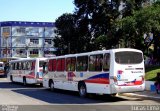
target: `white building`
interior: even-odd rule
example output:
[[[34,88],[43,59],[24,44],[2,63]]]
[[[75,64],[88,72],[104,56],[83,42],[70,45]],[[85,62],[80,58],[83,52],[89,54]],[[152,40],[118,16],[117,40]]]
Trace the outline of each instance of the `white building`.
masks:
[[[56,28],[54,23],[48,22],[24,22],[14,21],[10,21],[8,22],[0,22],[0,58],[13,57],[36,57],[53,56],[55,51],[56,51],[54,47],[53,39],[56,36],[57,32]]]

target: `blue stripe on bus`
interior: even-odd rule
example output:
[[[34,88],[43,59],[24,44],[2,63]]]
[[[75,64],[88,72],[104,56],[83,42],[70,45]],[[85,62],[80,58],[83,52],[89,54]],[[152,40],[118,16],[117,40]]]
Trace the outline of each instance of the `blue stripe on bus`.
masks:
[[[91,79],[102,78],[108,78],[109,80],[109,73],[104,73],[100,74],[93,76],[87,79]]]

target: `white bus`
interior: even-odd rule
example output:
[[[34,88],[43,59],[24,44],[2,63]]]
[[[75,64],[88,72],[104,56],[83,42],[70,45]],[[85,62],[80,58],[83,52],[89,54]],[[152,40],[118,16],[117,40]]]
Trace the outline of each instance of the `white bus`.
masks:
[[[45,71],[46,69],[47,71],[47,58],[25,58],[23,59],[16,60],[12,60],[8,63],[10,64],[10,69],[8,74],[8,78],[9,78],[11,82],[19,82],[25,84],[23,85],[30,84],[38,84],[42,85],[42,78]]]
[[[97,51],[90,52],[70,55],[61,56],[49,58],[48,68],[48,72],[43,78],[43,86],[52,90],[55,88],[74,91],[78,91],[80,96],[84,97],[87,93],[106,94],[113,94],[126,92],[143,91],[145,87],[144,76],[145,76],[144,63],[143,55],[142,51],[134,49],[127,48],[124,48],[120,49],[116,49]]]
[[[5,66],[4,62],[0,62],[0,76],[4,76],[5,74],[4,66]]]

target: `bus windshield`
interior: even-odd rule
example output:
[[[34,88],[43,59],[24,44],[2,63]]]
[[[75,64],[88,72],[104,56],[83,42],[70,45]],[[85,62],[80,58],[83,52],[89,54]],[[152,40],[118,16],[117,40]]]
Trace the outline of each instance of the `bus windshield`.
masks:
[[[120,52],[116,52],[115,55],[115,61],[120,64],[137,64],[142,62],[143,61],[143,57],[142,53],[138,52],[126,51],[122,51]]]
[[[39,63],[39,67],[43,67],[46,63],[45,61],[40,61]]]
[[[3,67],[3,64],[0,64],[0,67]]]

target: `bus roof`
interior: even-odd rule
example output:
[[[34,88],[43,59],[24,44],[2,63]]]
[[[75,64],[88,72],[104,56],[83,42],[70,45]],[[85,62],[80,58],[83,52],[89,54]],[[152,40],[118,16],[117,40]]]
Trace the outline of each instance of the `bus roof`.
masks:
[[[119,49],[114,49],[104,50],[100,50],[88,52],[83,53],[71,54],[61,56],[57,56],[48,58],[49,59],[51,59],[58,58],[56,59],[61,58],[73,57],[80,56],[91,55],[105,53],[113,52],[126,51],[132,51],[141,52],[142,54],[142,51],[137,49],[129,48],[117,48]]]
[[[31,61],[39,59],[40,60],[47,60],[47,58],[21,58],[16,60],[12,60],[8,63],[16,62],[25,61]]]

